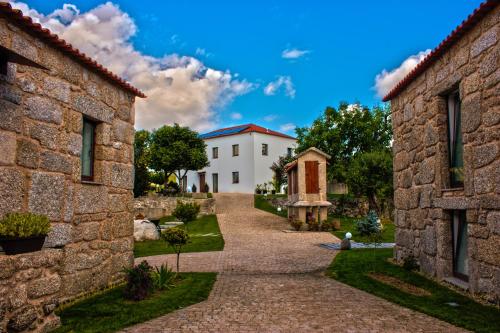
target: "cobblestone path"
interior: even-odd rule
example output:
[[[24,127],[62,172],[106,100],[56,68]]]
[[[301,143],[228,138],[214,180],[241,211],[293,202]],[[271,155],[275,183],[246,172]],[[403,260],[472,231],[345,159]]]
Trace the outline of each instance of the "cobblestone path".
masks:
[[[328,233],[286,233],[282,231],[288,228],[285,219],[253,208],[253,196],[241,194],[217,194],[217,216],[225,241],[224,251],[181,254],[181,271],[212,271],[220,273],[208,300],[147,322],[126,329],[122,332],[295,332],[462,332],[462,330],[436,319],[394,304],[326,277],[322,273],[331,262],[336,252],[319,247],[318,244],[335,241],[335,237]],[[167,262],[172,266],[176,258],[170,254],[137,259],[137,261],[146,260],[155,265]]]

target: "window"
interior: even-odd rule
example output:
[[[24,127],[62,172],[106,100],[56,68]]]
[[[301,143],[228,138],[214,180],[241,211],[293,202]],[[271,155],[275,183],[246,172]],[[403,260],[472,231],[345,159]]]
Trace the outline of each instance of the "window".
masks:
[[[287,155],[288,157],[292,157],[293,152],[292,148],[287,148]]]
[[[466,220],[466,214],[465,210],[454,210],[451,215],[452,219],[451,227],[452,229],[452,235],[453,263],[453,272],[455,276],[463,280],[468,281],[468,239],[467,230],[468,228]]]
[[[268,154],[268,144],[262,144],[262,154],[263,156],[267,156]]]
[[[306,189],[306,193],[310,194],[314,194],[319,193],[319,175],[318,171],[319,165],[318,161],[305,161],[305,171]]]
[[[463,187],[463,180],[464,176],[463,169],[463,146],[461,128],[461,106],[459,92],[457,91],[448,96],[447,100],[448,108],[448,149],[450,181],[450,187],[452,188]]]
[[[237,144],[233,145],[232,146],[232,156],[239,156],[239,145]]]
[[[232,183],[234,184],[238,184],[239,182],[239,172],[232,172]]]
[[[212,157],[213,159],[217,159],[218,157],[218,147],[213,147],[212,150]]]
[[[82,139],[81,167],[81,176],[82,180],[94,181],[94,156],[95,136],[95,132],[96,124],[88,119],[84,118],[83,120]]]

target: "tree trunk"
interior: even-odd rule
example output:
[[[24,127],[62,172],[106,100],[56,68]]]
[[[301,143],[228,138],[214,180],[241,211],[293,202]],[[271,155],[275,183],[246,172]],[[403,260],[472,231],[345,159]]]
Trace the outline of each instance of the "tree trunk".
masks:
[[[179,264],[180,256],[180,252],[178,252],[177,255],[177,260],[176,264],[177,270],[177,275],[179,272]]]
[[[376,201],[375,195],[374,194],[370,194],[366,197],[368,197],[369,207],[370,210],[373,210],[378,213],[376,214],[378,215],[380,214],[379,207]]]

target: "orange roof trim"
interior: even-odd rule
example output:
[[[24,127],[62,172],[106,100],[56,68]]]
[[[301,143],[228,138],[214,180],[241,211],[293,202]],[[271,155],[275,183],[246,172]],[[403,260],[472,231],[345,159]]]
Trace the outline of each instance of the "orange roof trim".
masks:
[[[92,59],[53,33],[48,29],[44,28],[38,23],[34,23],[31,17],[23,15],[22,11],[12,8],[10,4],[5,2],[0,2],[0,14],[11,20],[30,34],[46,42],[50,45],[77,61],[100,74],[113,83],[138,97],[145,98],[145,94]]]
[[[457,27],[430,53],[408,74],[382,99],[386,102],[394,98],[398,95],[414,80],[427,69],[458,41],[463,35],[469,31],[485,16],[497,6],[500,2],[499,0],[488,0],[484,2]]]

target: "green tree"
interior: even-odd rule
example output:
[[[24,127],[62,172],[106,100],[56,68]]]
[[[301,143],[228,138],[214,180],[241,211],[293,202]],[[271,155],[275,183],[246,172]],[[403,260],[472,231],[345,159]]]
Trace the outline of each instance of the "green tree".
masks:
[[[151,136],[151,166],[154,170],[165,173],[165,182],[171,174],[175,173],[183,189],[182,182],[184,177],[189,170],[199,170],[209,165],[208,158],[206,152],[206,145],[197,132],[193,131],[187,127],[182,127],[175,123],[173,126],[164,126],[154,131]]]
[[[282,185],[286,185],[287,183],[287,174],[285,170],[285,165],[293,161],[294,159],[293,157],[285,155],[286,156],[280,156],[277,161],[273,162],[272,166],[270,168],[274,173],[273,180],[273,184],[277,193],[280,191]]]
[[[187,232],[183,229],[178,227],[174,227],[164,230],[161,235],[161,236],[165,242],[172,247],[177,255],[177,259],[176,263],[177,273],[179,273],[179,265],[180,255],[183,246],[187,244],[189,240],[189,236]]]
[[[370,208],[375,210],[381,212],[387,200],[393,196],[393,178],[392,155],[390,149],[381,150],[356,154],[349,166],[349,171],[347,175],[347,184],[350,191],[359,196],[366,196],[368,200]]]
[[[134,196],[137,197],[143,195],[147,190],[149,186],[150,177],[148,168],[150,160],[150,133],[146,130],[140,130],[135,132],[134,151]]]
[[[329,161],[328,174],[329,179],[335,179],[342,182],[346,182],[350,163],[356,154],[388,148],[392,139],[392,133],[390,117],[390,111],[388,106],[378,106],[371,109],[355,104],[340,103],[339,108],[327,107],[322,115],[314,121],[311,127],[296,128],[298,143],[296,152],[299,153],[311,147],[315,147],[327,153],[333,158]]]

